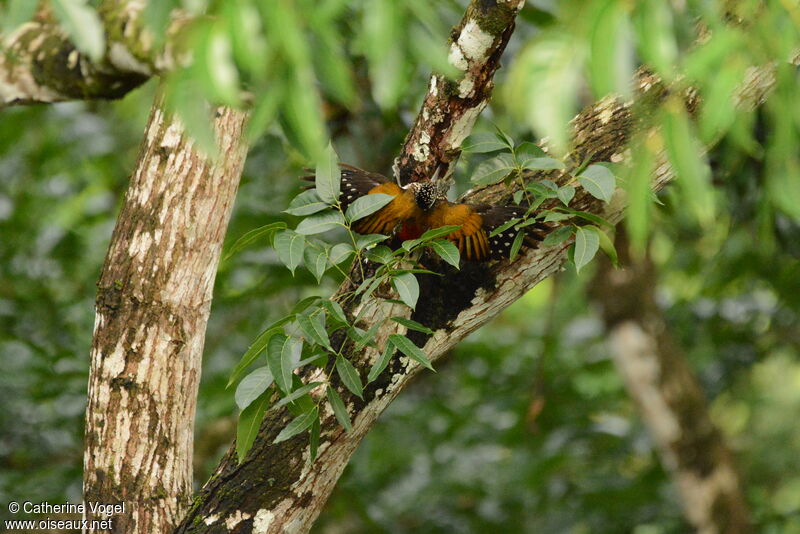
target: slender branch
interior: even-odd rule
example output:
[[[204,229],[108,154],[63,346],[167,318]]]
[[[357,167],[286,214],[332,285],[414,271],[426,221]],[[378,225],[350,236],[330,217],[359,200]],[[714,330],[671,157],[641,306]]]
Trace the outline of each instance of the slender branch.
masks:
[[[458,78],[451,80],[439,74],[433,74],[430,79],[429,89],[413,127],[407,136],[401,154],[395,161],[393,170],[396,178],[403,184],[431,177],[438,169],[440,177],[444,176],[460,154],[460,145],[470,132],[475,121],[490,100],[493,87],[493,77],[500,64],[500,58],[513,32],[517,14],[524,4],[524,0],[513,0],[481,1],[473,0],[460,23],[453,29],[449,57],[449,61],[460,73]]]
[[[244,113],[219,108],[215,122],[221,154],[215,163],[198,152],[178,121],[164,113],[160,102],[156,102],[151,113],[136,167],[120,213],[98,285],[95,328],[92,345],[84,470],[84,497],[87,502],[126,503],[126,512],[113,518],[116,531],[132,533],[169,532],[185,512],[192,496],[193,427],[201,360],[215,274],[247,147],[241,140],[245,117]]]

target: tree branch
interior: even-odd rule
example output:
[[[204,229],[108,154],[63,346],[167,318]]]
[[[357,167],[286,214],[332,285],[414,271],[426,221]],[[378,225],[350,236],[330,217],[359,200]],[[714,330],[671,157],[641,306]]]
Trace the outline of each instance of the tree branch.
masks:
[[[655,268],[649,258],[638,262],[624,257],[624,269],[615,269],[606,261],[596,275],[592,293],[602,309],[616,366],[625,380],[629,393],[637,405],[661,456],[664,467],[672,476],[688,520],[697,532],[709,534],[718,533],[744,534],[751,531],[746,503],[732,456],[720,431],[711,419],[703,392],[679,347],[671,336],[655,298],[656,276]],[[621,255],[625,256],[628,245],[622,232],[617,240]]]
[[[430,79],[429,89],[413,127],[407,136],[401,154],[395,161],[393,169],[396,178],[403,184],[433,176],[438,168],[440,177],[445,176],[460,154],[460,144],[469,134],[475,121],[489,102],[494,85],[493,77],[500,64],[500,58],[514,30],[516,15],[524,4],[524,0],[513,0],[481,1],[473,0],[460,23],[453,29],[449,57],[449,63],[462,73],[457,79],[451,80],[439,74],[433,74]]]
[[[244,113],[220,108],[214,122],[221,154],[215,163],[198,152],[178,121],[166,115],[160,101],[153,106],[136,167],[120,213],[98,285],[95,328],[92,345],[84,470],[84,500],[105,503],[126,503],[126,512],[113,518],[116,531],[134,533],[157,533],[171,530],[187,509],[192,493],[192,470],[193,426],[204,339],[218,261],[246,153],[246,144],[241,140],[245,119]]]
[[[105,0],[98,10],[105,31],[106,41],[105,54],[101,60],[93,61],[78,50],[57,22],[49,9],[40,10],[33,21],[23,24],[0,42],[0,108],[12,105],[56,102],[77,99],[112,99],[121,97],[154,75],[175,68],[178,56],[168,37],[164,50],[156,51],[154,35],[144,26],[142,12],[146,4],[136,0],[117,1]],[[186,21],[177,12],[167,33],[172,36],[183,27]]]

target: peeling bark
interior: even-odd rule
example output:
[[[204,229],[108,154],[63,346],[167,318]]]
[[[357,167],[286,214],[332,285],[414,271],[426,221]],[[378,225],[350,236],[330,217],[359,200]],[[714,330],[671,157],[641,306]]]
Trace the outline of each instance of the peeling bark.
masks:
[[[142,12],[146,4],[139,0],[116,1],[105,0],[98,11],[104,26],[106,37],[106,53],[97,63],[78,51],[48,9],[41,9],[33,21],[23,24],[0,42],[0,107],[44,102],[49,103],[69,100],[106,99],[120,98],[155,74],[175,68],[178,56],[171,39],[167,38],[165,50],[156,51],[154,35],[143,25]],[[182,28],[186,20],[176,13],[167,35],[172,36]]]
[[[152,110],[138,160],[112,239],[98,285],[95,328],[92,347],[84,463],[84,500],[127,505],[124,513],[114,518],[115,532],[159,533],[171,530],[190,504],[194,417],[203,345],[218,261],[246,153],[242,137],[245,114],[227,109],[219,109],[215,123],[221,154],[215,163],[198,153],[178,121],[164,113],[159,102]]]
[[[401,154],[394,162],[393,173],[402,185],[432,176],[438,169],[440,178],[446,175],[459,156],[461,143],[469,134],[475,121],[488,103],[493,89],[493,75],[500,65],[500,58],[514,30],[516,16],[524,4],[524,0],[473,0],[460,23],[453,29],[448,60],[461,74],[455,79],[450,80],[440,74],[433,74],[430,79],[428,91],[414,125],[406,138]]]
[[[632,262],[627,258],[624,269],[614,270],[607,261],[596,276],[593,293],[602,310],[609,333],[609,340],[616,366],[624,378],[628,391],[637,405],[659,451],[664,467],[671,475],[680,496],[687,520],[701,534],[740,534],[751,532],[749,514],[732,456],[720,431],[712,421],[702,389],[692,372],[682,352],[671,336],[655,298],[656,276],[653,264],[648,260]],[[629,247],[618,240],[618,248],[623,255]]]

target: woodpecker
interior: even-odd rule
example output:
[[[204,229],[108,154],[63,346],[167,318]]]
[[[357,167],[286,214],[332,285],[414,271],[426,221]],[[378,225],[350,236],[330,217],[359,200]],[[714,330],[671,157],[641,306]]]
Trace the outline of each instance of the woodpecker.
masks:
[[[376,212],[356,222],[352,228],[356,233],[394,235],[402,241],[419,237],[427,230],[444,226],[459,226],[461,228],[444,237],[455,244],[464,259],[474,261],[508,258],[517,231],[512,227],[494,236],[488,237],[493,230],[513,218],[524,216],[525,208],[521,206],[493,206],[485,204],[452,203],[442,196],[434,182],[415,182],[402,187],[383,175],[366,171],[347,164],[341,164],[340,202],[344,211],[356,199],[364,195],[381,193],[393,196],[394,200]],[[531,225],[525,228],[527,244],[532,244],[541,239],[540,227]]]

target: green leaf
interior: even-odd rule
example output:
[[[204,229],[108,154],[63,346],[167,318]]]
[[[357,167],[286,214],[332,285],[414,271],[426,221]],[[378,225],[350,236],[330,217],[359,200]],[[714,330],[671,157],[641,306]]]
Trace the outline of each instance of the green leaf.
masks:
[[[294,390],[289,394],[279,400],[271,409],[276,409],[293,402],[309,393],[314,389],[325,383],[323,382],[311,382]]]
[[[495,228],[490,232],[489,237],[493,237],[500,234],[504,232],[522,220],[521,218],[516,217],[511,219],[510,219],[501,225]]]
[[[246,139],[252,144],[262,136],[267,129],[274,121],[278,113],[280,105],[284,96],[284,87],[281,83],[276,83],[269,88],[262,91],[252,110],[246,126]]]
[[[105,53],[105,36],[101,20],[96,11],[83,0],[53,0],[50,4],[57,19],[78,50],[91,58],[94,62],[99,62]]]
[[[310,296],[303,299],[298,302],[292,307],[291,314],[294,315],[299,314],[306,310],[312,305],[323,299],[318,296]]]
[[[611,201],[616,185],[616,178],[607,167],[600,165],[590,165],[578,176],[578,180],[585,189],[594,197],[607,202]]]
[[[363,389],[360,377],[356,369],[347,359],[340,355],[336,359],[335,365],[337,372],[343,383],[353,394],[363,399]]]
[[[367,235],[358,235],[356,238],[356,246],[359,250],[363,250],[375,244],[384,241],[390,237],[382,234],[369,234]],[[374,194],[369,196],[375,196]]]
[[[255,241],[264,238],[271,239],[275,232],[286,228],[286,223],[282,222],[274,222],[247,232],[236,241],[225,256],[223,261],[226,261],[239,251],[245,248]]]
[[[456,231],[462,227],[459,225],[450,225],[448,226],[443,226],[434,228],[426,231],[422,235],[418,240],[420,243],[446,236]]]
[[[206,82],[205,88],[208,92],[213,102],[235,107],[241,106],[240,91],[240,82],[233,55],[231,37],[222,20],[218,20],[208,26],[208,30],[200,40],[200,45],[195,60],[194,68],[203,70],[203,78]]]
[[[311,189],[302,192],[293,199],[285,212],[297,216],[307,216],[319,212],[328,208],[328,204],[322,201],[315,190]]]
[[[251,403],[241,413],[237,425],[236,448],[239,463],[243,462],[247,453],[252,446],[257,435],[262,421],[267,410],[270,394],[265,392]]]
[[[294,436],[303,432],[313,425],[314,421],[318,420],[318,410],[315,406],[311,411],[303,413],[290,422],[277,436],[274,441],[276,444],[287,440]]]
[[[549,157],[540,157],[527,159],[520,165],[524,168],[532,170],[557,170],[565,168],[565,164],[561,161],[557,159]]]
[[[337,265],[347,259],[351,255],[355,253],[352,245],[345,243],[340,243],[333,246],[328,253],[329,262],[333,265]]]
[[[388,365],[394,353],[394,347],[391,343],[387,343],[383,351],[377,360],[373,364],[368,375],[368,383],[373,382],[384,370]]]
[[[681,101],[676,101],[667,105],[668,110],[662,115],[662,126],[667,154],[677,176],[684,207],[688,208],[687,212],[703,225],[708,225],[713,222],[715,215],[714,199],[711,183],[710,169],[701,153],[699,144],[693,134],[689,121]]]
[[[311,315],[302,314],[297,316],[298,323],[307,340],[315,343],[326,348],[331,349],[329,337],[325,325],[325,314],[321,310]]]
[[[460,254],[458,248],[450,241],[441,239],[430,242],[430,248],[440,257],[445,261],[457,269],[460,269]]]
[[[10,0],[0,29],[1,32],[7,35],[13,30],[22,24],[31,20],[36,12],[38,6],[37,2],[29,0]]]
[[[508,175],[517,170],[516,162],[511,154],[501,154],[480,164],[471,178],[471,182],[478,185],[489,185],[498,183],[504,180]]]
[[[421,349],[405,336],[397,334],[391,334],[389,337],[389,342],[401,352],[413,360],[418,362],[427,368],[433,371],[434,370],[429,359]]]
[[[499,140],[496,134],[485,132],[470,135],[470,136],[461,143],[462,151],[468,153],[487,153],[507,149],[507,144],[503,141]]]
[[[634,253],[641,257],[645,251],[649,233],[651,205],[651,190],[650,183],[655,160],[653,152],[642,142],[637,142],[632,150],[632,164],[628,173],[626,182],[628,202],[625,220],[631,243],[631,248]]]
[[[497,138],[501,140],[507,146],[509,150],[513,150],[516,145],[515,140],[511,136],[501,129],[499,125],[494,124],[495,129]]]
[[[327,397],[335,416],[339,422],[345,429],[348,433],[352,430],[352,426],[348,412],[343,401],[337,391],[330,385],[327,386]]]
[[[338,322],[344,324],[348,324],[348,321],[344,312],[344,311],[338,302],[331,300],[323,300],[322,304],[327,310],[330,316]]]
[[[590,58],[588,64],[592,88],[596,97],[600,98],[610,93],[628,94],[633,73],[633,53],[630,26],[626,12],[621,3],[616,0],[606,0],[597,3],[591,15],[589,42],[590,46]]]
[[[375,323],[365,332],[363,334],[359,332],[358,338],[356,341],[355,350],[359,350],[366,345],[370,344],[373,339],[384,322],[382,320]]]
[[[274,241],[274,246],[278,254],[280,261],[294,274],[295,269],[301,262],[305,245],[305,237],[289,229],[278,232],[275,236]]]
[[[524,191],[522,190],[517,190],[519,191],[515,191],[512,198],[513,198],[513,202],[518,205],[520,204],[524,195]]]
[[[670,5],[662,2],[636,2],[633,15],[634,29],[638,43],[637,51],[641,54],[645,63],[654,68],[656,72],[667,80],[672,78],[674,66],[678,56],[678,49],[673,29],[673,19]],[[713,40],[717,37],[715,32]]]
[[[574,230],[574,226],[568,225],[570,226],[563,226],[558,228],[546,236],[542,243],[543,246],[553,246],[562,243],[568,239],[572,236]]]
[[[572,215],[582,218],[600,226],[604,226],[613,229],[614,225],[610,223],[610,222],[599,216],[589,212],[576,210],[566,207],[561,209],[563,211]]]
[[[357,221],[378,211],[394,200],[395,197],[392,195],[376,193],[362,196],[354,200],[347,208],[345,216],[349,222]]]
[[[401,317],[392,317],[391,320],[396,322],[406,327],[407,329],[421,332],[430,335],[434,333],[431,329],[424,326],[416,321],[409,319]]]
[[[544,219],[544,222],[560,222],[572,218],[572,215],[564,213],[552,211],[547,213]]]
[[[524,167],[524,163],[525,161],[537,158],[547,157],[546,153],[540,146],[528,141],[522,143],[514,149],[514,154],[518,162]]]
[[[521,248],[523,241],[525,233],[523,231],[519,231],[516,235],[511,247],[510,252],[509,260],[513,262],[516,258]]]
[[[274,378],[280,389],[285,393],[290,393],[292,386],[292,376],[295,362],[299,353],[298,348],[302,349],[302,341],[282,334],[278,334],[271,338],[267,347],[267,362]]]
[[[344,219],[341,212],[332,210],[309,216],[300,222],[295,231],[299,234],[306,235],[312,235],[322,233],[340,227],[344,226]]]
[[[382,264],[388,264],[393,258],[392,250],[385,246],[378,246],[374,248],[369,250],[365,254],[366,258],[374,262]]]
[[[316,248],[309,246],[304,249],[304,262],[306,267],[313,275],[319,284],[326,270],[328,261],[327,252],[324,248]]]
[[[558,197],[565,206],[568,206],[571,201],[574,197],[576,191],[574,187],[566,185],[559,188],[557,192]]]
[[[235,401],[240,410],[243,410],[262,394],[266,391],[269,386],[273,383],[274,379],[268,367],[264,366],[255,370],[244,378],[242,380],[237,387],[235,394]]]
[[[330,142],[323,153],[321,160],[317,163],[315,175],[315,182],[317,194],[322,201],[332,205],[337,203],[340,194],[341,172],[338,162],[338,157]]]
[[[419,296],[419,285],[415,276],[410,273],[403,273],[392,277],[392,284],[397,291],[402,301],[412,309],[415,307]]]
[[[292,316],[287,316],[273,323],[262,332],[250,346],[234,369],[226,387],[229,387],[238,380],[241,375],[257,358],[260,353],[266,348],[271,337],[283,331],[283,325],[292,320]]]
[[[600,249],[608,256],[612,263],[615,267],[619,267],[618,255],[613,241],[607,233],[598,228],[595,228],[599,237],[599,241]]]
[[[548,137],[555,153],[559,154],[567,152],[570,139],[569,122],[577,110],[578,94],[583,67],[585,39],[576,39],[565,32],[542,32],[516,55],[506,82],[503,86],[505,101],[512,106],[510,110],[517,122],[525,122],[539,135]],[[548,98],[546,103],[541,102],[541,95],[547,94]]]
[[[574,262],[578,273],[584,266],[588,264],[595,255],[599,247],[599,236],[597,230],[593,227],[579,227],[576,232],[574,255]]]

